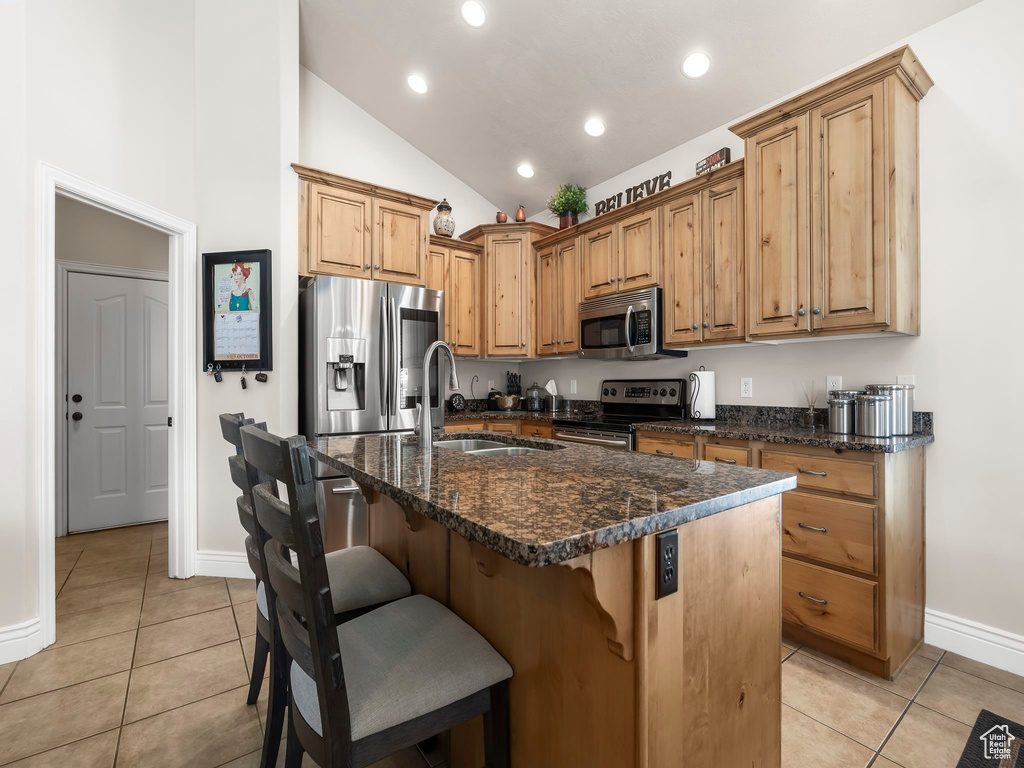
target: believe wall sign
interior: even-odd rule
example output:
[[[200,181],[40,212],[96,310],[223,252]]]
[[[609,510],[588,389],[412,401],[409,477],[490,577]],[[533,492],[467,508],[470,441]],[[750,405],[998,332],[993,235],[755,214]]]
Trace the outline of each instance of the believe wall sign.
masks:
[[[669,171],[632,187],[628,187],[624,190],[603,200],[594,203],[594,211],[595,217],[607,212],[639,200],[645,197],[668,188],[671,183],[672,172]]]

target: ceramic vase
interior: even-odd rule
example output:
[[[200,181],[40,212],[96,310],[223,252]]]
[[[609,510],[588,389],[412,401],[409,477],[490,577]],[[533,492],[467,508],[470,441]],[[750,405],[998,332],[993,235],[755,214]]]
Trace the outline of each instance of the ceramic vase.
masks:
[[[433,221],[433,228],[435,233],[440,236],[448,237],[452,237],[454,233],[456,224],[451,214],[452,209],[445,199],[437,205],[437,214]]]
[[[578,214],[564,214],[559,217],[559,228],[563,229],[579,224]]]
[[[506,223],[508,220],[508,216],[504,212],[498,211],[496,214],[496,222],[500,224]]]
[[[515,217],[516,222],[526,222],[526,213],[524,208],[520,203],[520,205],[516,212]]]

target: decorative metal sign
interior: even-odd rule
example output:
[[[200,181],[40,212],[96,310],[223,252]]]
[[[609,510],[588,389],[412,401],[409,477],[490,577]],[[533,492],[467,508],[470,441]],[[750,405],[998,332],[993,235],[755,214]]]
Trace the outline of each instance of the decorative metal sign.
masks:
[[[700,161],[696,164],[696,175],[702,175],[721,167],[729,163],[731,159],[731,151],[729,147],[724,147]]]
[[[603,200],[594,203],[594,211],[595,217],[607,212],[639,200],[668,188],[671,183],[672,172],[668,171],[642,183],[624,190]]]

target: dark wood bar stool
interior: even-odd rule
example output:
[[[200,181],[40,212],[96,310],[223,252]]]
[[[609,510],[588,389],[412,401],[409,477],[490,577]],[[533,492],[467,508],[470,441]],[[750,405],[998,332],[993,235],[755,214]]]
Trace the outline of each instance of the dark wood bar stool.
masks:
[[[282,439],[257,428],[243,427],[241,431],[246,462],[287,487],[288,503],[279,499],[271,482],[255,486],[253,496],[259,528],[271,537],[263,550],[283,643],[292,659],[289,672],[290,696],[286,768],[299,768],[304,751],[323,768],[359,768],[483,714],[487,768],[509,768],[509,681],[513,669],[479,634],[442,605],[420,594],[396,601],[341,624],[331,609],[334,600],[318,517],[315,488],[307,446],[302,437]],[[297,553],[298,567],[292,564],[291,553]]]
[[[257,580],[257,631],[247,703],[252,706],[258,699],[268,659],[271,665],[268,711],[261,768],[269,768],[276,764],[288,698],[288,656],[280,637],[272,590],[266,589],[269,584],[261,541],[267,537],[260,529],[253,510],[252,488],[261,483],[268,484],[276,495],[277,488],[275,480],[246,462],[242,452],[241,427],[248,426],[265,431],[266,424],[257,424],[240,413],[220,415],[222,436],[237,449],[235,455],[228,458],[232,481],[244,493],[235,500],[239,519],[247,534],[245,544],[248,562]],[[330,581],[339,585],[333,607],[340,623],[382,604],[408,596],[412,593],[408,580],[384,557],[370,547],[360,546],[329,553],[325,557]]]

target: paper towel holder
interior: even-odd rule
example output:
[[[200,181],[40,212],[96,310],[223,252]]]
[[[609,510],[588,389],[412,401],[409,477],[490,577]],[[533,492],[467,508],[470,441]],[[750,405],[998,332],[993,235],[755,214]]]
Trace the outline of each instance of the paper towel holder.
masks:
[[[698,369],[698,370],[689,374],[687,378],[690,384],[690,389],[688,401],[688,409],[691,420],[709,420],[714,419],[715,415],[714,410],[714,392],[709,393],[712,399],[711,404],[712,411],[710,415],[706,415],[703,411],[697,408],[699,395],[701,390],[701,378],[697,374],[702,372],[709,373],[713,376],[713,372],[708,372],[703,364]],[[706,398],[708,393],[704,393]]]

